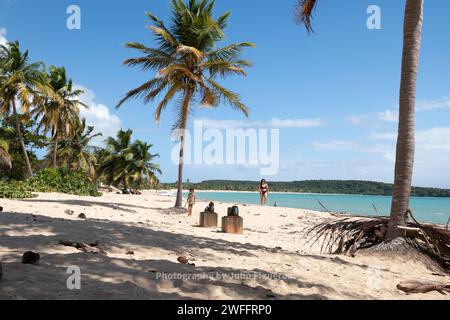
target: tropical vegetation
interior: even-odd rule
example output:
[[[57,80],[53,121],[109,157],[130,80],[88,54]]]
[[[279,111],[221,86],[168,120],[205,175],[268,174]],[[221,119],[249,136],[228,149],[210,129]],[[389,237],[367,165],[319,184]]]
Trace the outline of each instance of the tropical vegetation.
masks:
[[[152,145],[138,140],[132,142],[131,137],[132,132],[128,131],[128,142],[125,148],[115,149],[112,144],[113,138],[106,138],[106,147],[99,147],[95,141],[101,134],[95,132],[95,127],[86,125],[86,120],[81,117],[80,108],[90,108],[81,101],[83,91],[76,88],[73,81],[67,77],[66,68],[52,66],[47,69],[42,62],[29,62],[29,51],[22,52],[18,42],[10,42],[5,45],[0,45],[0,198],[22,198],[33,197],[35,192],[60,192],[78,195],[99,196],[98,187],[102,184],[112,185],[126,189],[130,186],[135,188],[156,186],[159,182],[157,175],[161,173],[159,166],[153,162],[159,155],[151,153]],[[38,153],[43,149],[47,149],[47,156],[39,160]]]

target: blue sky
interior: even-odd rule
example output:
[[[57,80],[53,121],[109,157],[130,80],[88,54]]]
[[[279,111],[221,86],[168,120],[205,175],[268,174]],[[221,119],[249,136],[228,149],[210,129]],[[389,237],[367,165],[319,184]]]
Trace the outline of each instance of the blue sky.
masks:
[[[240,94],[253,113],[248,120],[225,105],[211,111],[197,109],[193,117],[221,125],[256,127],[278,127],[280,131],[280,172],[268,180],[341,179],[359,179],[392,182],[402,43],[402,24],[405,1],[379,0],[321,1],[314,19],[315,34],[308,35],[303,28],[295,24],[293,14],[294,0],[272,2],[253,0],[217,0],[216,13],[233,10],[225,42],[253,41],[258,47],[246,51],[245,57],[254,63],[246,78],[230,78],[223,83]],[[123,67],[121,61],[136,54],[123,46],[127,41],[141,42],[149,46],[155,45],[146,26],[150,24],[144,13],[150,11],[167,21],[169,14],[169,0],[108,1],[104,0],[41,0],[0,0],[0,41],[19,39],[23,48],[29,48],[33,60],[66,67],[71,78],[88,92],[84,98],[92,107],[85,114],[89,121],[107,136],[122,127],[135,129],[135,137],[153,143],[155,152],[161,153],[162,181],[176,181],[177,167],[170,159],[174,144],[169,137],[175,113],[169,107],[158,127],[153,120],[154,105],[144,106],[141,101],[131,101],[118,111],[113,108],[124,94],[156,74]],[[426,1],[421,66],[418,84],[417,149],[414,184],[425,186],[450,187],[450,97],[449,28],[447,14],[450,10],[450,2],[445,0]],[[261,179],[259,166],[221,165],[187,165],[185,178],[195,181],[210,179]],[[73,3],[81,8],[82,30],[66,29],[67,7]],[[378,5],[381,9],[382,30],[369,30],[366,26],[368,5]]]

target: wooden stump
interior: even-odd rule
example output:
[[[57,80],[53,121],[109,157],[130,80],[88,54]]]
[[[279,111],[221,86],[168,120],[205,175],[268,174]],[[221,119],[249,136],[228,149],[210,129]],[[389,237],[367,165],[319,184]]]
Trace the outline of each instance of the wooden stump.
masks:
[[[236,216],[227,216],[222,218],[222,230],[224,233],[237,234],[243,234],[243,226],[244,222],[242,217]]]
[[[200,227],[205,228],[217,228],[218,226],[218,215],[217,213],[203,212],[201,213],[200,214]]]

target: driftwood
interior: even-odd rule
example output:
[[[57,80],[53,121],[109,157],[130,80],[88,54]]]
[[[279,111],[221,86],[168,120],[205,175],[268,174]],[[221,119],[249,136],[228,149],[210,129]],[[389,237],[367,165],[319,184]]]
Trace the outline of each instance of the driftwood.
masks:
[[[78,242],[66,241],[61,240],[58,244],[69,247],[73,247],[80,251],[88,253],[107,255],[106,251],[100,247],[99,243],[97,242],[93,244],[79,243]]]
[[[423,294],[431,292],[436,291],[446,296],[446,293],[450,293],[450,285],[434,282],[407,281],[399,284],[396,288],[408,294]]]

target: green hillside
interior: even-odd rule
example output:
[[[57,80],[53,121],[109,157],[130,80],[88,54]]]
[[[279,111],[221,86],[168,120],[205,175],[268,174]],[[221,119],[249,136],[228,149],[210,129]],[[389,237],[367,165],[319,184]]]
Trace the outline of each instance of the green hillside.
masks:
[[[312,180],[308,181],[282,182],[270,182],[270,188],[272,192],[289,192],[312,193],[347,194],[382,195],[390,196],[392,192],[393,185],[384,183],[367,181],[352,181],[330,180]],[[238,181],[216,180],[212,180],[199,183],[186,184],[184,187],[193,186],[198,190],[216,190],[239,191],[257,191],[259,182],[251,181]],[[450,197],[450,190],[433,188],[413,187],[412,195],[419,197]],[[163,184],[162,189],[172,189],[176,188],[176,184]]]

